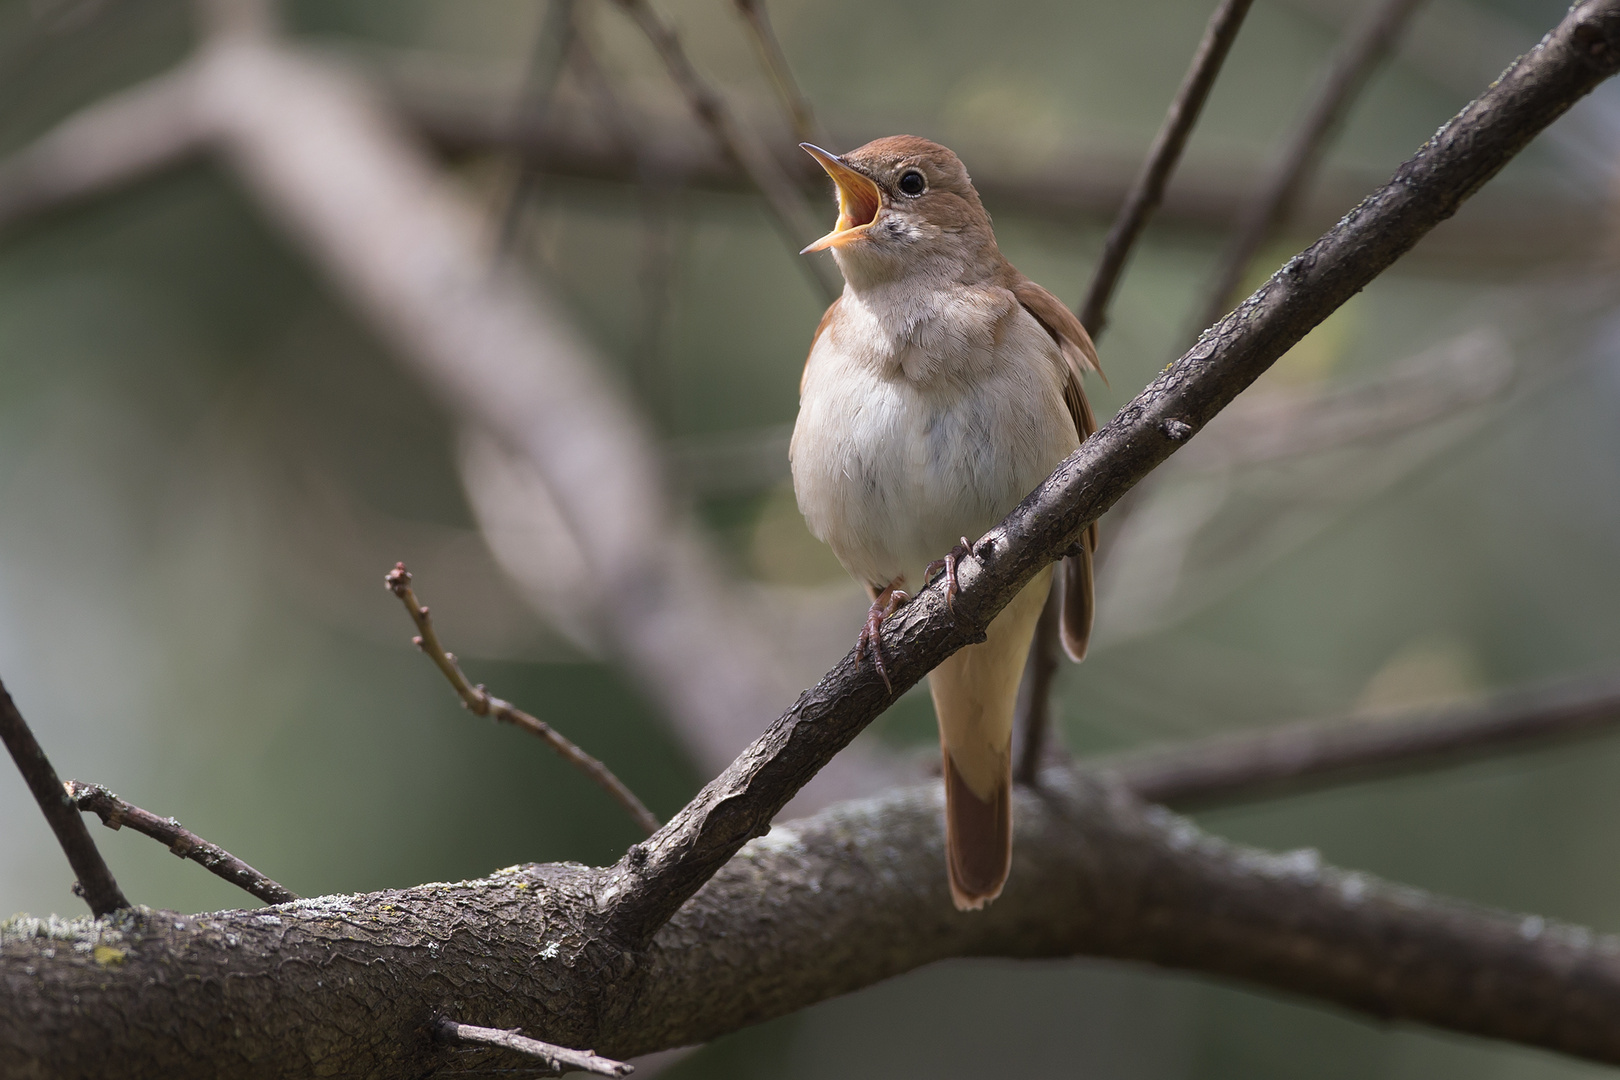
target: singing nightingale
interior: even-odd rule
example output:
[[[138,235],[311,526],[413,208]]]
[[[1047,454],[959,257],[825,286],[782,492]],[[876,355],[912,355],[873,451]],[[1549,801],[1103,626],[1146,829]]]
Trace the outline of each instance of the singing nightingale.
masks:
[[[974,550],[966,537],[980,537],[1002,519],[1096,428],[1081,382],[1083,371],[1101,372],[1090,336],[1066,305],[1010,265],[997,248],[990,220],[961,160],[946,147],[912,135],[880,138],[842,156],[802,143],[836,183],[839,215],[834,229],[804,251],[831,250],[845,280],[844,291],[819,321],[804,372],[790,455],[796,498],[811,532],[828,545],[873,600],[858,646],[888,682],[879,637],[881,622],[941,565],[953,599],[956,563]],[[1011,740],[1018,685],[1054,572],[1048,568],[1031,581],[988,626],[986,640],[957,651],[928,676],[943,753],[948,878],[956,907],[977,910],[1000,895],[1011,866]],[[1094,525],[1076,555],[1064,560],[1061,635],[1067,653],[1078,661],[1085,653],[1092,620]]]

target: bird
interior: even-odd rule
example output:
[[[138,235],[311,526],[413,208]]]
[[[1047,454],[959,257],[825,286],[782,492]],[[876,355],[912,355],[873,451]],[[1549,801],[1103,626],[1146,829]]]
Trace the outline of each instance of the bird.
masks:
[[[1057,297],[1016,270],[999,251],[988,215],[960,158],[943,145],[912,135],[882,137],[842,155],[802,143],[835,183],[839,213],[834,229],[802,251],[831,251],[846,284],[817,325],[800,385],[800,403],[788,453],[797,503],[811,533],[829,546],[847,571],[865,588],[872,603],[857,645],[889,684],[880,641],[881,623],[940,570],[948,575],[947,598],[954,603],[957,564],[974,553],[974,542],[1002,519],[1096,428],[1081,376],[1101,369],[1093,342],[1079,320]],[[928,675],[941,741],[946,802],[946,862],[952,899],[958,910],[979,910],[1000,895],[1010,872],[1012,843],[1012,728],[1019,683],[1055,571],[1049,566],[1028,583],[986,629],[984,640],[955,652]],[[1093,620],[1092,560],[1098,537],[1093,523],[1062,567],[1061,640],[1071,659],[1084,658]]]

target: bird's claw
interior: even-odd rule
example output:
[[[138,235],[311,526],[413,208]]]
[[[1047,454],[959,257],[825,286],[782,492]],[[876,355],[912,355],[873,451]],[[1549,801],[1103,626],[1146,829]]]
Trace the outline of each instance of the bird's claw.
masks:
[[[946,596],[948,609],[954,617],[954,600],[959,590],[958,584],[957,571],[960,560],[966,557],[976,557],[974,546],[966,537],[962,537],[957,545],[942,558],[929,563],[924,572],[925,580],[932,579],[934,575],[943,570],[946,578]]]
[[[881,641],[882,622],[910,597],[908,593],[896,588],[890,587],[881,591],[871,605],[857,642],[856,658],[858,667],[868,646],[871,650],[875,666],[889,693],[893,694],[893,686],[886,670]]]

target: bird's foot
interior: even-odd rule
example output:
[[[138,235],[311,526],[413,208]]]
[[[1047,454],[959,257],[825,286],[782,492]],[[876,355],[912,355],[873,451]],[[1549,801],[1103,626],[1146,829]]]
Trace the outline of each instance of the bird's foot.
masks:
[[[883,621],[910,598],[909,594],[891,584],[876,594],[858,639],[856,654],[858,665],[866,650],[870,646],[876,668],[889,692],[893,693],[893,686],[886,669],[881,642],[881,630]]]
[[[924,580],[930,580],[943,569],[946,579],[946,596],[948,609],[954,617],[954,600],[959,590],[958,586],[957,571],[961,559],[976,556],[974,546],[966,537],[962,537],[956,546],[942,558],[929,563],[924,572]]]

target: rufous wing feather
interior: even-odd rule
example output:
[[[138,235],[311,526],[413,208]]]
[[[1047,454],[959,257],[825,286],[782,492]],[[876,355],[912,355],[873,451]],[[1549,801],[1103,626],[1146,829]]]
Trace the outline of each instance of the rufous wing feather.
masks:
[[[1079,319],[1048,290],[1021,276],[1011,287],[1016,299],[1044,327],[1057,343],[1065,363],[1064,397],[1079,436],[1082,442],[1096,430],[1096,421],[1082,387],[1082,372],[1088,370],[1102,374],[1095,347]],[[1082,553],[1064,560],[1061,638],[1065,653],[1076,662],[1084,659],[1088,648],[1094,613],[1093,556],[1097,546],[1097,526],[1094,521],[1086,530]]]

